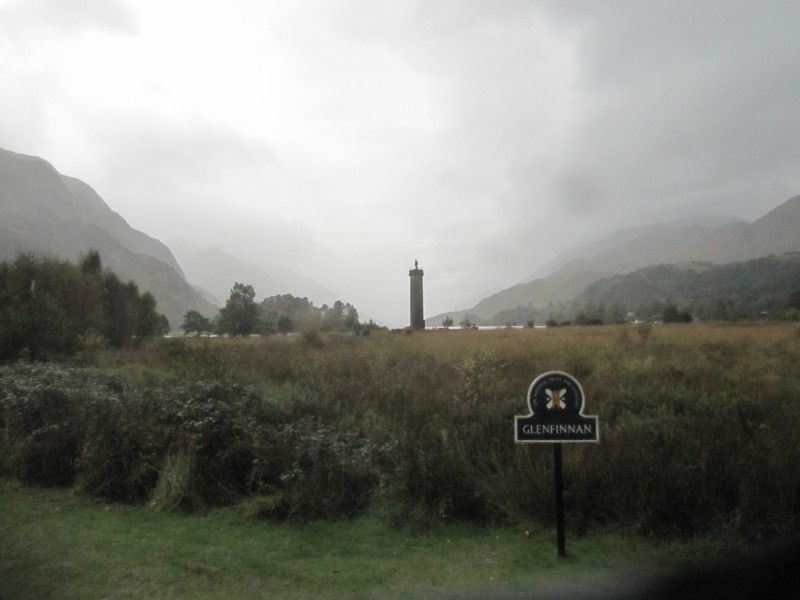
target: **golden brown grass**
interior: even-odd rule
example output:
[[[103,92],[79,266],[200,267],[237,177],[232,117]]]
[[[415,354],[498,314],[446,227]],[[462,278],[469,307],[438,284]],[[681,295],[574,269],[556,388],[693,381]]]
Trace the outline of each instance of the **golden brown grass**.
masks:
[[[394,522],[550,520],[552,512],[552,452],[548,445],[527,446],[513,443],[513,417],[527,412],[526,393],[533,378],[548,370],[569,371],[586,391],[586,413],[599,416],[601,443],[570,447],[564,454],[570,521],[581,531],[601,523],[653,535],[724,530],[750,536],[771,535],[800,526],[800,450],[796,442],[800,424],[800,329],[793,323],[695,324],[647,324],[537,329],[463,330],[404,333],[376,332],[360,339],[327,333],[314,338],[298,335],[240,339],[213,338],[161,340],[137,351],[107,351],[95,357],[103,372],[119,377],[128,397],[162,405],[168,420],[153,419],[150,431],[137,421],[121,428],[140,436],[129,446],[134,449],[146,443],[163,468],[167,456],[191,456],[192,451],[173,430],[185,421],[187,398],[203,411],[193,413],[198,423],[217,423],[221,434],[213,439],[216,450],[205,458],[207,466],[224,472],[235,463],[240,475],[226,501],[234,501],[243,494],[268,494],[265,506],[280,504],[289,515],[294,501],[320,491],[331,495],[329,507],[356,490],[351,506],[362,506],[367,485],[370,509]],[[350,490],[331,487],[326,469],[334,469]],[[26,448],[31,432],[20,431],[15,448]],[[235,447],[227,447],[228,431],[238,432]],[[110,431],[106,447],[120,447]],[[214,474],[196,479],[212,485]],[[46,446],[30,447],[41,454]]]

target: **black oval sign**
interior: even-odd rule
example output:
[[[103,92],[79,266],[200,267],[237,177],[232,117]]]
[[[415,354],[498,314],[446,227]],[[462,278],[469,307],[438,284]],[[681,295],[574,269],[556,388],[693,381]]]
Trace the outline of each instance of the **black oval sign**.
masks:
[[[599,434],[596,416],[583,415],[585,397],[580,383],[568,373],[552,371],[541,375],[534,380],[528,390],[528,398],[529,416],[515,416],[515,442],[599,442]]]

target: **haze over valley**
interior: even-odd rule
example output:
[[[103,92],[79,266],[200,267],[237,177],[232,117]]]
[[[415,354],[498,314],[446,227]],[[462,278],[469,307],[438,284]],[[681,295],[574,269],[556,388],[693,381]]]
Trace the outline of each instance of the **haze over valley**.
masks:
[[[761,5],[725,1],[599,4],[581,2],[477,3],[375,1],[230,3],[141,0],[66,5],[55,1],[0,0],[0,67],[5,75],[0,83],[0,146],[18,157],[39,157],[55,170],[24,193],[30,213],[3,213],[3,257],[26,247],[19,240],[37,230],[43,249],[78,255],[78,240],[98,245],[106,263],[147,286],[166,287],[158,305],[174,321],[187,306],[212,310],[237,279],[251,279],[259,299],[278,292],[306,296],[319,305],[341,299],[358,307],[360,316],[395,328],[408,325],[408,272],[416,258],[425,272],[425,312],[430,318],[477,307],[507,309],[512,295],[531,285],[542,300],[573,298],[600,273],[624,273],[657,261],[697,260],[671,250],[677,230],[692,249],[728,234],[730,244],[751,248],[741,235],[800,191],[800,121],[799,4],[788,0]],[[4,203],[18,190],[19,179],[0,180]],[[689,224],[711,236],[702,244],[682,228]],[[638,246],[620,244],[622,237],[649,231]],[[30,159],[27,169],[49,170]],[[745,252],[726,261],[754,258]],[[519,301],[540,303],[530,293]],[[548,292],[541,279],[553,277]]]
[[[315,281],[281,265],[247,263],[219,248],[199,248],[184,240],[172,240],[172,250],[155,239],[130,227],[123,217],[113,212],[87,183],[62,175],[45,160],[0,150],[0,260],[12,261],[20,253],[51,255],[76,262],[94,248],[100,252],[105,264],[124,278],[131,279],[156,297],[159,310],[166,315],[174,331],[188,311],[194,310],[211,318],[223,304],[235,282],[254,286],[259,299],[286,294],[308,298],[318,306],[331,305],[343,298]],[[605,240],[562,254],[551,263],[554,273],[490,294],[473,306],[427,317],[428,326],[439,326],[448,317],[457,323],[463,319],[482,324],[519,324],[562,312],[590,286],[614,275],[629,273],[650,265],[696,262],[723,264],[800,251],[800,195],[787,201],[752,223],[730,222],[716,226],[693,224],[656,224],[618,232]],[[402,271],[395,276],[401,280],[406,276]]]

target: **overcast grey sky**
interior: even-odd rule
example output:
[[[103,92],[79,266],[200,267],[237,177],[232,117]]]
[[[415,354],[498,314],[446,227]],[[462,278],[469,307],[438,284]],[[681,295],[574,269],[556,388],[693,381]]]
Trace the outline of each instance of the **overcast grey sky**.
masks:
[[[424,270],[426,314],[466,307],[465,301],[516,284],[557,253],[627,226],[696,215],[723,215],[752,220],[800,191],[800,3],[796,1],[679,0],[626,2],[503,0],[129,0],[0,0],[0,148],[44,157],[61,172],[84,180],[133,226],[164,241],[178,237],[222,247],[248,261],[279,262],[325,284],[381,323],[398,326],[408,323],[408,272],[416,258]]]

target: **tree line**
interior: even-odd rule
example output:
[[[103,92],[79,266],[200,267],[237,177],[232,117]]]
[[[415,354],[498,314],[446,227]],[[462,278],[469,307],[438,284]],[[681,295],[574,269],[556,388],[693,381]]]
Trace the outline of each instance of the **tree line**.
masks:
[[[647,267],[626,274],[607,277],[588,286],[573,302],[552,302],[546,307],[519,306],[499,312],[489,319],[482,319],[476,315],[467,314],[464,319],[479,325],[521,325],[535,322],[549,325],[622,323],[635,320],[674,322],[709,321],[800,320],[800,253],[793,252],[778,256],[770,256],[748,261],[718,265],[706,262],[679,264],[664,264]]]
[[[574,314],[607,322],[625,320],[630,314],[641,320],[688,321],[691,317],[703,320],[726,321],[749,320],[800,320],[800,253],[788,253],[780,256],[771,256],[743,262],[718,265],[707,263],[692,263],[688,265],[663,264],[604,279],[589,286],[576,301]]]
[[[231,290],[230,294],[224,305],[212,320],[193,310],[186,312],[182,326],[184,333],[200,335],[210,333],[225,334],[233,336],[264,335],[279,333],[285,334],[296,331],[337,331],[360,332],[378,327],[371,321],[363,325],[360,321],[357,309],[353,305],[338,300],[331,305],[324,304],[319,307],[305,297],[301,298],[288,294],[278,295],[266,298],[260,302],[256,302],[256,293],[252,285],[236,282]]]
[[[123,282],[114,272],[103,268],[101,258],[97,251],[91,249],[77,264],[57,259],[21,254],[12,262],[0,262],[0,361],[23,357],[37,359],[74,353],[90,340],[116,347],[139,344],[145,338],[167,332],[170,326],[166,318],[157,312],[155,299],[149,291],[141,293],[134,281]]]

